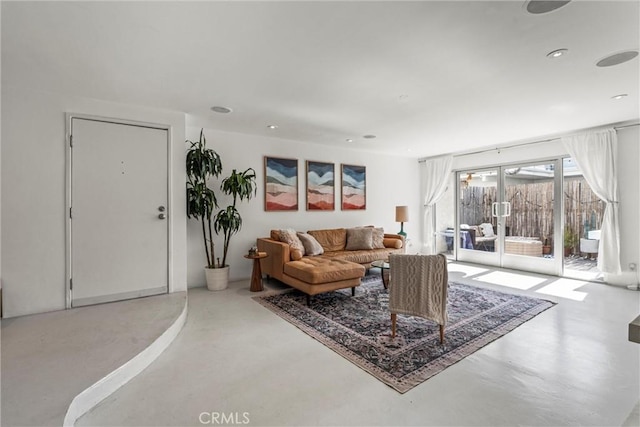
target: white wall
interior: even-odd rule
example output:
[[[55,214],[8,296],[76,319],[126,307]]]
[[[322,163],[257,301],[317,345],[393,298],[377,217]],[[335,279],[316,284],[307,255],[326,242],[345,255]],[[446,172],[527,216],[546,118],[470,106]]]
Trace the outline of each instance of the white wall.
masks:
[[[170,190],[173,212],[169,212],[172,223],[172,291],[186,290],[186,215],[184,209],[185,192],[184,175],[184,149],[185,115],[181,113],[137,107],[95,100],[8,87],[2,87],[2,194],[1,221],[3,250],[1,263],[4,312],[5,317],[65,309],[65,168],[66,130],[65,113],[70,112],[161,124],[171,125],[173,176]]]
[[[639,183],[640,145],[640,131],[639,126],[632,126],[617,130],[618,142],[618,178],[620,202],[621,263],[623,274],[619,275],[607,275],[606,280],[610,284],[627,285],[638,283],[637,273],[629,270],[629,263],[639,264],[640,254],[640,242],[637,231],[640,226],[640,187]],[[517,147],[491,150],[481,153],[458,156],[454,158],[453,170],[461,170],[492,166],[510,163],[550,159],[569,155],[558,138],[548,142]],[[438,231],[446,226],[453,226],[453,216],[455,209],[454,195],[456,182],[454,173],[451,178],[449,188],[437,206],[437,219]],[[444,250],[441,245],[439,249]]]
[[[215,149],[221,156],[224,170],[220,180],[210,185],[214,188],[219,188],[219,181],[233,169],[244,170],[249,167],[255,168],[258,179],[258,195],[248,203],[244,202],[238,207],[243,219],[243,229],[232,238],[228,262],[231,267],[230,280],[250,278],[252,263],[242,257],[255,242],[256,238],[268,236],[271,229],[293,228],[299,231],[314,229],[359,226],[371,224],[384,227],[386,232],[397,232],[400,228],[399,224],[394,222],[395,205],[406,205],[410,206],[410,222],[406,223],[404,228],[414,248],[420,248],[419,196],[419,175],[417,159],[394,157],[349,149],[339,149],[295,141],[224,132],[213,129],[213,125],[197,118],[187,116],[187,138],[195,141],[199,136],[200,128],[204,127],[208,147]],[[294,212],[264,212],[264,156],[291,158],[298,158],[298,196],[299,210]],[[336,210],[325,212],[307,212],[305,208],[305,160],[332,162],[336,165]],[[339,172],[341,163],[361,165],[366,166],[367,180],[367,209],[363,211],[340,211],[340,185]],[[188,220],[188,287],[205,286],[204,272],[205,258],[199,221]],[[222,238],[216,238],[216,256],[222,258]],[[225,206],[231,201],[220,195],[219,206]]]
[[[640,228],[640,186],[638,182],[640,159],[640,126],[628,127],[617,131],[618,141],[618,182],[620,202],[619,206],[620,236],[620,258],[623,274],[619,276],[608,276],[606,279],[608,283],[624,285],[638,284],[637,272],[630,271],[629,264],[634,262],[637,266],[640,262],[640,240],[638,240],[636,231]]]

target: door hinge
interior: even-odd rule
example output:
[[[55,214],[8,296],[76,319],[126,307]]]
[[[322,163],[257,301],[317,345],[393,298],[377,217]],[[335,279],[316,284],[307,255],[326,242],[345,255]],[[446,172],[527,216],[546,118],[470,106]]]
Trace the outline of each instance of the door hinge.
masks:
[[[73,135],[71,135],[73,134],[69,135],[69,141],[70,147],[73,147]]]
[[[70,290],[74,289],[73,288],[73,282],[71,278],[70,280]]]
[[[69,211],[69,218],[72,219],[72,209],[70,206]]]

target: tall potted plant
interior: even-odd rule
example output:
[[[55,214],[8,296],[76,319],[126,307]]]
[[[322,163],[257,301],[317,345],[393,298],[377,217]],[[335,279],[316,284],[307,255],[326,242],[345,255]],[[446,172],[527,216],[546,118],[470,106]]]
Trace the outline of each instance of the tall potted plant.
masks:
[[[213,270],[217,267],[215,263],[215,248],[213,238],[213,228],[212,220],[218,205],[214,190],[208,187],[207,182],[210,178],[218,177],[222,171],[221,159],[217,152],[206,147],[206,139],[202,129],[198,142],[187,141],[191,146],[187,149],[186,162],[187,184],[186,192],[187,200],[187,217],[200,220],[202,228],[202,233],[207,263],[205,270],[208,288],[215,291],[215,285],[210,284],[210,278],[216,274]]]
[[[205,270],[208,290],[221,290],[226,288],[228,284],[229,270],[227,263],[228,250],[231,237],[241,229],[242,219],[236,207],[238,201],[249,200],[257,193],[256,175],[252,167],[240,173],[234,169],[230,175],[221,182],[221,189],[223,193],[232,197],[232,205],[215,213],[218,208],[218,203],[214,190],[207,186],[207,181],[212,178],[217,178],[222,172],[222,165],[220,157],[215,151],[206,147],[206,140],[202,129],[198,142],[186,141],[191,144],[187,152],[186,162],[187,176],[187,214],[189,218],[199,219],[202,226],[202,233],[207,263]],[[215,255],[215,247],[213,237],[213,232],[217,235],[222,233],[224,240],[222,263]]]
[[[234,169],[230,175],[222,181],[221,190],[227,195],[232,196],[232,204],[221,210],[217,213],[214,222],[214,229],[217,235],[222,233],[224,238],[222,266],[228,266],[226,264],[230,240],[242,227],[242,219],[236,207],[238,201],[249,200],[257,194],[256,175],[254,168],[249,168],[242,172],[238,172]]]

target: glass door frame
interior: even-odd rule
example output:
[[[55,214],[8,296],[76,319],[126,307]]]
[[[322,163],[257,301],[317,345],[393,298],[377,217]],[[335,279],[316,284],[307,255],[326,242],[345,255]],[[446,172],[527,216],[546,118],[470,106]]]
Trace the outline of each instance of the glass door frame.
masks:
[[[552,275],[563,276],[563,263],[564,195],[563,190],[564,186],[563,159],[557,158],[551,159],[509,163],[492,167],[466,168],[455,172],[456,181],[455,196],[455,219],[454,256],[456,260],[506,268],[528,271]],[[553,222],[553,258],[545,258],[505,253],[505,244],[506,230],[504,216],[507,208],[505,170],[521,167],[533,166],[543,164],[554,164]],[[495,251],[489,252],[460,248],[460,208],[461,193],[460,184],[462,175],[469,173],[478,173],[492,171],[497,172],[496,189],[496,199],[491,213],[495,212],[493,208],[497,206],[497,239],[494,245]]]
[[[501,194],[499,181],[500,167],[496,166],[494,167],[468,168],[461,170],[455,172],[456,181],[455,194],[456,207],[454,216],[455,220],[454,228],[455,232],[454,239],[454,256],[456,260],[499,267],[501,266],[501,260],[498,251],[492,252],[461,248],[460,241],[461,243],[460,214],[461,204],[460,206],[461,194],[460,184],[462,175],[470,173],[496,172],[496,203],[500,204],[501,200]],[[501,226],[498,222],[498,226],[496,231],[498,238],[494,244],[495,249],[499,246],[498,242],[500,239],[500,230]]]

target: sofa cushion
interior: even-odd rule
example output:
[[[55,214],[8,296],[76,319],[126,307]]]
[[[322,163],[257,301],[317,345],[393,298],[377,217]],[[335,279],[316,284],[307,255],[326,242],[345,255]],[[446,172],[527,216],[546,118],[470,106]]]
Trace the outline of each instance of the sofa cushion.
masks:
[[[365,267],[359,264],[339,259],[335,259],[320,257],[303,257],[301,260],[288,262],[284,266],[284,273],[299,280],[313,284],[319,284],[363,277],[365,272]]]
[[[296,261],[301,259],[303,256],[302,251],[301,251],[298,249],[294,249],[290,248],[290,258],[292,261]]]
[[[300,233],[300,232],[296,234],[301,241],[305,249],[305,254],[309,256],[315,256],[324,254],[324,249],[316,239],[312,235],[305,233]]]
[[[391,248],[398,249],[402,248],[403,243],[401,239],[393,238],[385,238],[384,237],[383,242],[385,248]]]
[[[323,248],[325,252],[328,251],[337,251],[344,250],[346,245],[346,229],[342,228],[334,229],[312,230],[308,231],[308,234],[312,235],[320,244]]]
[[[373,249],[372,233],[373,229],[364,227],[366,228],[353,228],[347,229],[347,240],[345,250],[366,250]]]
[[[323,257],[348,261],[363,264],[368,264],[377,260],[384,260],[388,259],[388,255],[397,251],[398,250],[386,248],[384,249],[358,250],[352,251],[341,251],[325,253]]]
[[[290,248],[300,250],[303,256],[305,254],[305,250],[303,245],[296,233],[294,229],[282,229],[279,233],[279,239],[281,242],[289,244]]]
[[[372,247],[375,249],[381,249],[385,248],[384,243],[384,232],[383,228],[375,228],[374,226],[372,233]]]

